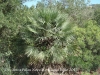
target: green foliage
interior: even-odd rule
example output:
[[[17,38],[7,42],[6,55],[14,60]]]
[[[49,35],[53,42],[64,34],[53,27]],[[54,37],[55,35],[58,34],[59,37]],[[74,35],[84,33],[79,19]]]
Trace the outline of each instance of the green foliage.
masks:
[[[72,69],[72,67],[76,68],[79,67],[83,69],[89,70],[90,69],[95,69],[99,66],[100,60],[100,29],[98,25],[99,23],[99,12],[98,8],[93,8],[95,9],[94,14],[95,12],[94,19],[92,18],[93,13],[93,9],[89,7],[87,7],[87,4],[82,0],[73,1],[67,0],[59,0],[58,2],[51,0],[43,1],[39,3],[35,9],[33,5],[31,8],[22,5],[23,2],[28,0],[0,0],[0,18],[3,20],[0,20],[0,75],[28,75],[28,72],[12,72],[11,69],[12,68],[16,69],[21,68],[29,68],[30,64],[33,69],[35,65],[35,67],[39,68],[38,67],[37,65],[42,66],[40,65],[47,67],[47,66],[55,63],[65,65],[68,64]],[[4,71],[5,67],[9,69],[9,71],[5,72]],[[63,62],[66,62],[66,64],[63,64]],[[34,66],[31,65],[33,64]]]
[[[0,74],[3,75],[13,75],[11,69],[9,61],[7,57],[10,57],[8,56],[12,53],[11,52],[8,52],[4,53],[0,53]]]
[[[90,20],[90,21],[87,22],[83,28],[75,26],[77,27],[73,28],[73,33],[74,33],[73,37],[74,37],[72,42],[71,42],[69,47],[71,47],[68,49],[72,50],[73,58],[71,55],[72,61],[73,62],[75,62],[75,63],[71,65],[73,65],[87,69],[90,68],[97,66],[99,66],[99,64],[97,64],[99,61],[100,63],[100,60],[99,59],[95,60],[97,59],[95,58],[99,58],[99,53],[100,55],[99,49],[99,45],[100,41],[99,39],[100,37],[97,35],[100,35],[100,29],[94,22]],[[96,63],[96,64],[95,66],[94,63]],[[74,61],[73,60],[74,58]]]

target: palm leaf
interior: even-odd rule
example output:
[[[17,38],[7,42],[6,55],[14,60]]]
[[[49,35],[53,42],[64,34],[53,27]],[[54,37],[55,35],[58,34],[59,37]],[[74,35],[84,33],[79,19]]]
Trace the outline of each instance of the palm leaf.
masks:
[[[30,32],[37,33],[35,29],[32,28],[28,25],[27,27]]]

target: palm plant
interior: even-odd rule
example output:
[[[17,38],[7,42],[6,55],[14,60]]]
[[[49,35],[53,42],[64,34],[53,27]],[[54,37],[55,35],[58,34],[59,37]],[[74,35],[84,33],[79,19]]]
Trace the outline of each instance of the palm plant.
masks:
[[[66,60],[65,59],[67,56],[67,45],[68,41],[67,43],[68,38],[66,38],[70,35],[71,31],[72,25],[67,24],[69,23],[69,22],[67,18],[67,14],[63,13],[55,8],[49,9],[51,8],[46,8],[40,9],[38,7],[36,11],[35,9],[35,13],[30,15],[29,17],[28,15],[28,19],[30,23],[30,24],[27,25],[28,34],[26,34],[30,36],[28,37],[26,37],[26,42],[30,43],[29,44],[26,50],[27,57],[28,55],[31,59],[30,63],[31,62],[32,63],[36,63],[37,61],[42,62],[46,63],[44,64],[57,63],[61,63]],[[30,13],[32,13],[31,11]]]

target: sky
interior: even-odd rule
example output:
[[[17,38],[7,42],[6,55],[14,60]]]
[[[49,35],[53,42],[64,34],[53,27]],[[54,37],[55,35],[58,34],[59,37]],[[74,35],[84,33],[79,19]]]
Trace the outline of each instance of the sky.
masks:
[[[24,5],[28,5],[26,6],[31,7],[33,5],[37,6],[36,5],[38,1],[42,1],[40,0],[32,0],[34,1],[29,1],[24,3]],[[90,4],[100,4],[100,0],[90,0]]]

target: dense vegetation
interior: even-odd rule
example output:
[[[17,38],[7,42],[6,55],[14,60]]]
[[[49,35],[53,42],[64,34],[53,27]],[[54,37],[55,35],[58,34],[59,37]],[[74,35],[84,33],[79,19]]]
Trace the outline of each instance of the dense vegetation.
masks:
[[[14,71],[16,70],[25,69],[29,70],[30,69],[46,69],[52,67],[53,69],[64,68],[68,69],[72,68],[79,68],[83,71],[87,71],[89,72],[90,70],[95,71],[100,67],[100,5],[98,4],[93,5],[89,5],[89,1],[79,0],[58,0],[60,1],[52,0],[43,0],[37,3],[36,7],[34,6],[33,6],[29,8],[23,4],[23,3],[28,0],[0,0],[0,19],[1,17],[0,24],[0,75],[43,75],[43,72],[31,71]]]

